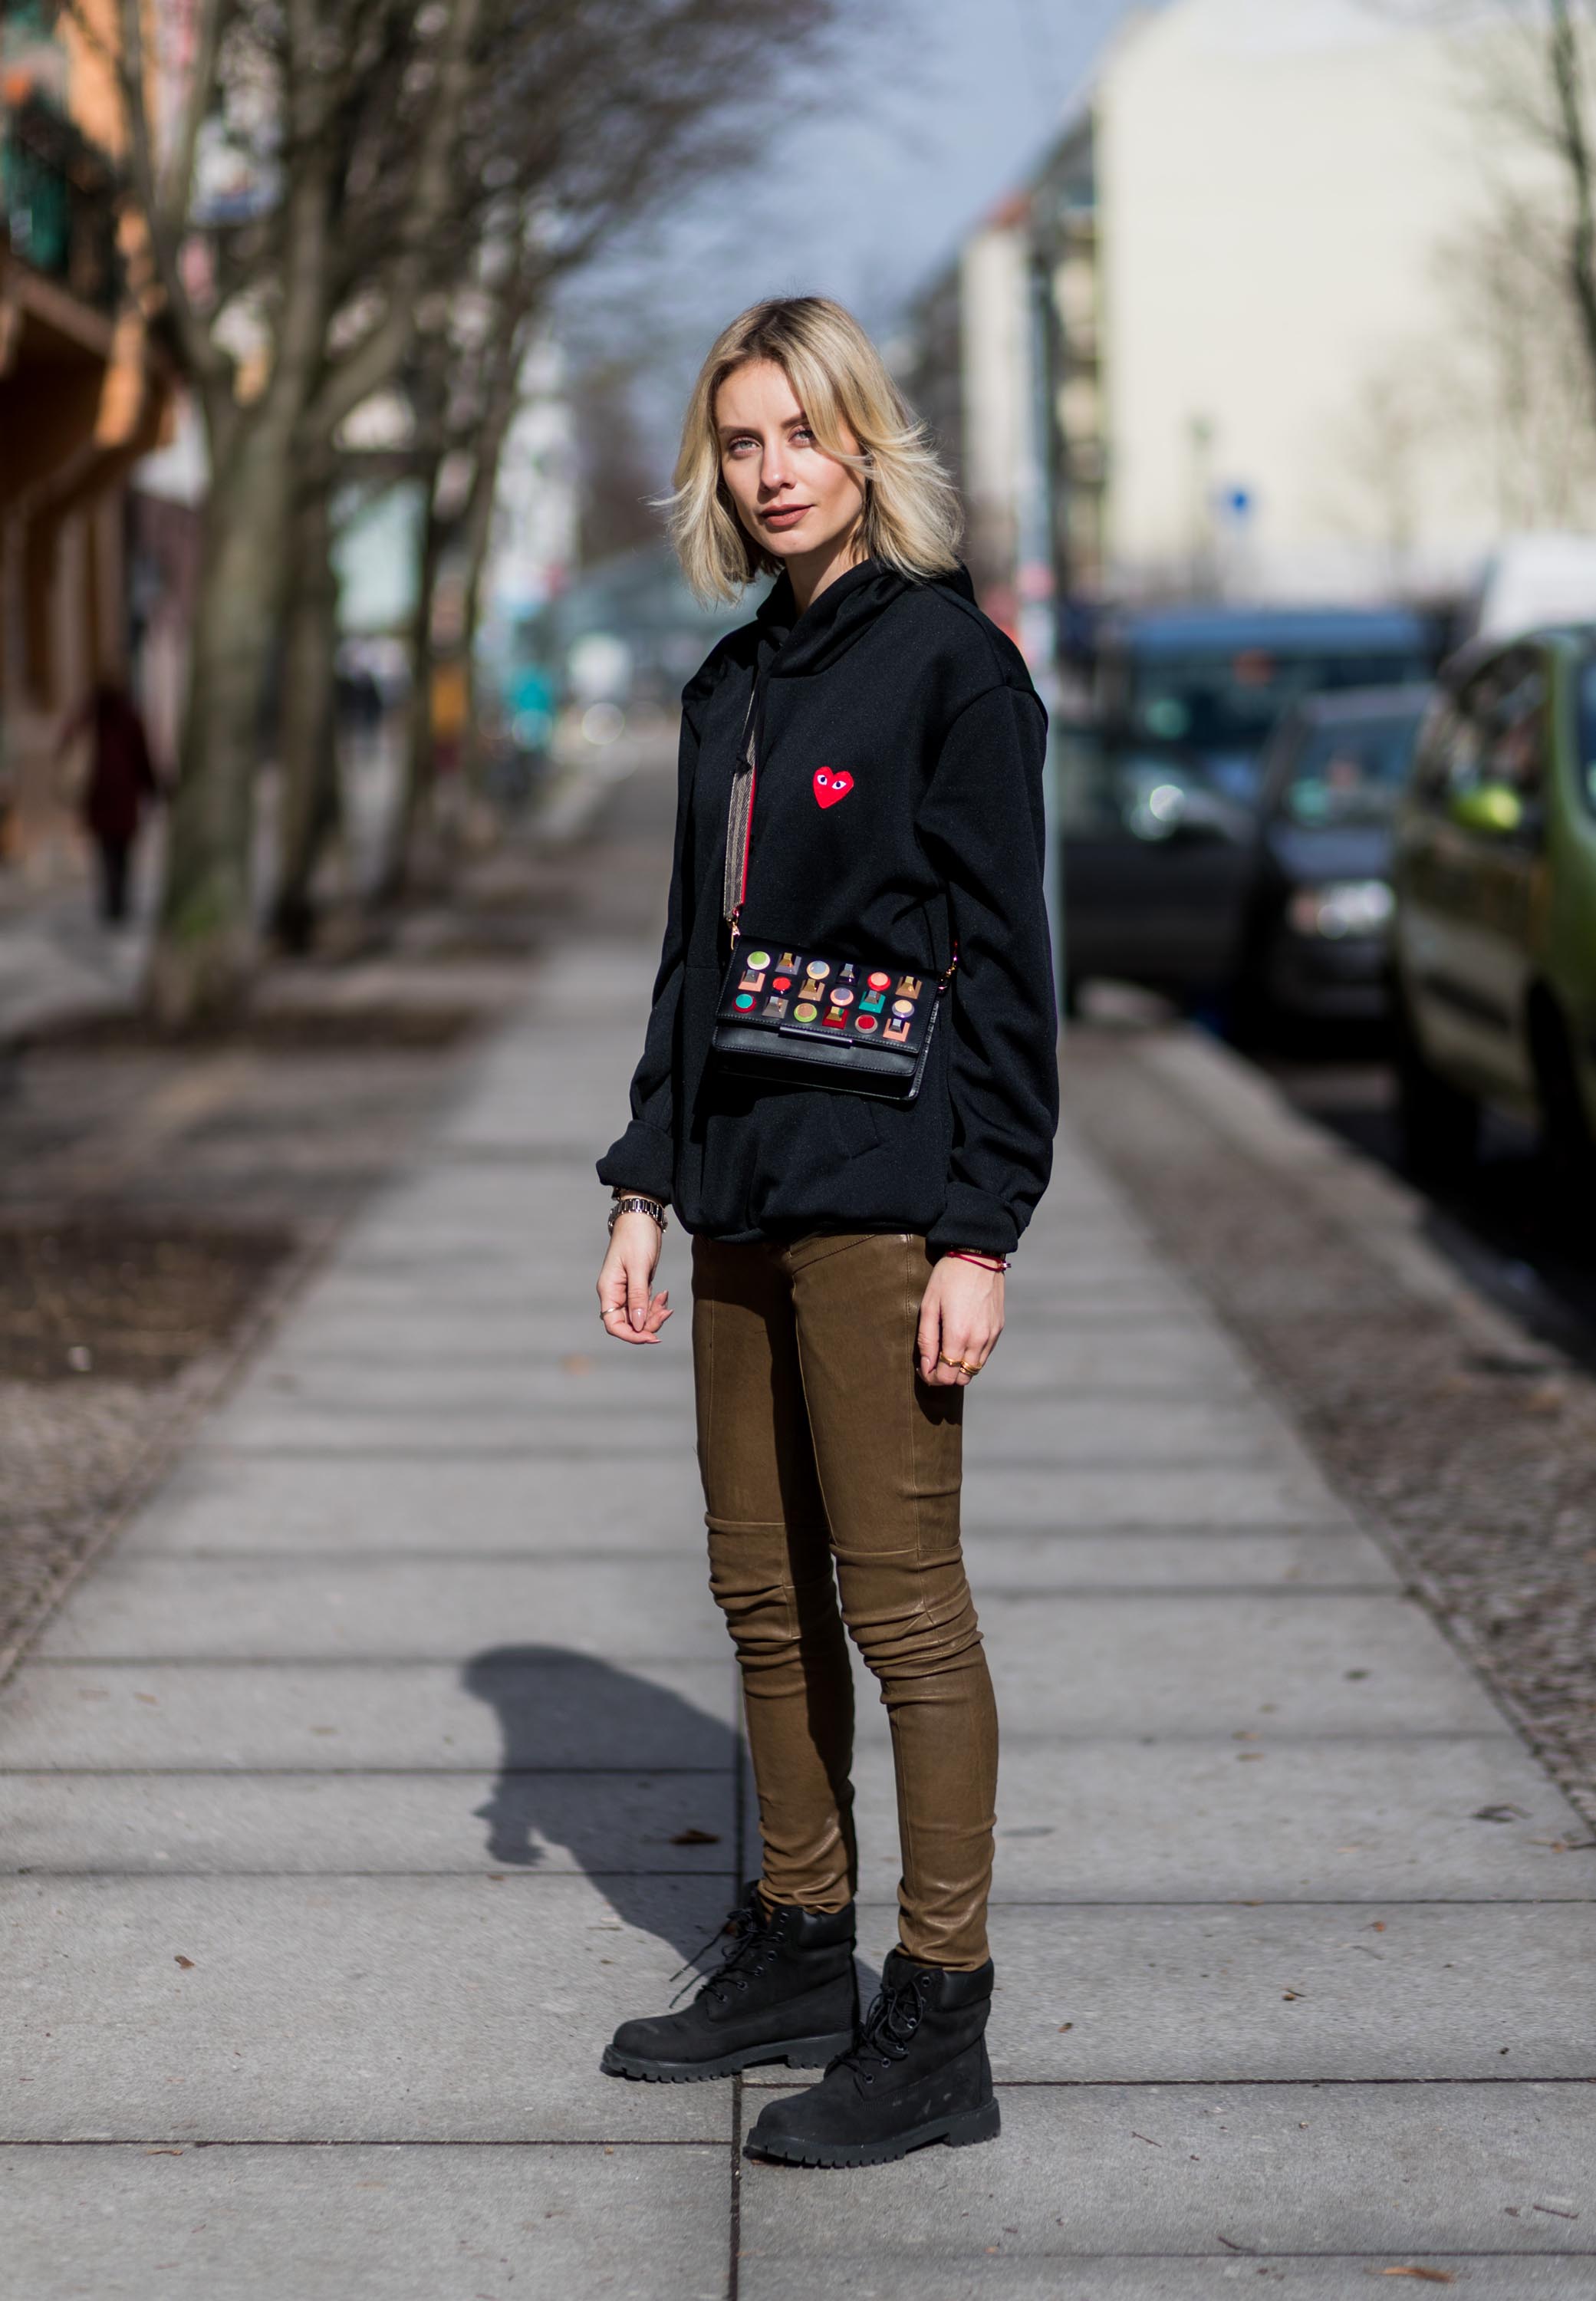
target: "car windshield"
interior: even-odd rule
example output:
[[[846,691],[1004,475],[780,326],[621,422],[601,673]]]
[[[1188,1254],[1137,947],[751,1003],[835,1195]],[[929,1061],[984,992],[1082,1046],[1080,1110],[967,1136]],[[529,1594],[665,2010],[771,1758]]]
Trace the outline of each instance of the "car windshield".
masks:
[[[1414,710],[1385,716],[1366,716],[1310,726],[1297,753],[1282,801],[1283,811],[1295,822],[1308,828],[1382,824],[1391,818],[1412,757],[1423,712]]]
[[[1129,716],[1133,734],[1179,746],[1199,756],[1256,758],[1281,712],[1308,694],[1424,681],[1430,668],[1420,657],[1385,653],[1333,655],[1245,648],[1231,654],[1141,658],[1132,665]]]

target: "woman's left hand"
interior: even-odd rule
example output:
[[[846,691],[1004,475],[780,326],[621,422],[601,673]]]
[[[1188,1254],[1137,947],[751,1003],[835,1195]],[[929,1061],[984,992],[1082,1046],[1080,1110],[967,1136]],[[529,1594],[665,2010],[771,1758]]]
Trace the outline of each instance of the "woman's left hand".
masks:
[[[973,1262],[945,1256],[935,1264],[923,1299],[916,1338],[920,1378],[929,1385],[965,1386],[986,1363],[1004,1326],[1004,1278],[1002,1273]]]

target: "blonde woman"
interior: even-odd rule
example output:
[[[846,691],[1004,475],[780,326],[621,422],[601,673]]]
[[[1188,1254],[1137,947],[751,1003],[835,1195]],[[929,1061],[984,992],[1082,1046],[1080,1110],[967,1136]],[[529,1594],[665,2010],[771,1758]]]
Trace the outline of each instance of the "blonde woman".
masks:
[[[1042,895],[1044,714],[1017,650],[979,611],[957,555],[958,516],[951,486],[867,336],[839,305],[806,297],[760,304],[731,324],[711,349],[688,409],[671,513],[686,576],[704,598],[734,598],[759,575],[777,577],[753,621],[717,647],[684,692],[675,850],[664,944],[627,1130],[598,1164],[616,1199],[597,1290],[606,1331],[629,1346],[658,1345],[671,1309],[652,1285],[669,1206],[692,1236],[694,1360],[712,1585],[739,1654],[763,1841],[762,1873],[732,1918],[724,1961],[683,2011],[623,2023],[604,2057],[612,2074],[670,2081],[714,2077],[771,2060],[828,2068],[821,2083],[764,2109],[749,2141],[756,2153],[809,2164],[876,2164],[928,2141],[980,2142],[999,2127],[983,2036],[994,1979],[985,1929],[999,1739],[993,1694],[960,1552],[963,1399],[1003,1330],[1004,1269],[1049,1177],[1057,1098],[1052,975]],[[863,2024],[854,1970],[853,1698],[846,1630],[881,1686],[895,1754],[901,1862],[898,1941]]]

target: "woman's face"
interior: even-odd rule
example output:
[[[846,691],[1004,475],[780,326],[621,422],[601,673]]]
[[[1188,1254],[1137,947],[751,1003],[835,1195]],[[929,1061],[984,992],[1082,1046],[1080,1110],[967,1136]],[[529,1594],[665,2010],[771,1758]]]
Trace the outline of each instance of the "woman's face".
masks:
[[[782,367],[772,362],[748,362],[729,375],[716,396],[714,413],[723,479],[747,533],[773,558],[790,562],[808,558],[817,567],[848,546],[865,506],[865,487],[861,476],[822,450],[806,426],[804,413]],[[855,437],[844,428],[841,444],[849,454],[858,452]]]

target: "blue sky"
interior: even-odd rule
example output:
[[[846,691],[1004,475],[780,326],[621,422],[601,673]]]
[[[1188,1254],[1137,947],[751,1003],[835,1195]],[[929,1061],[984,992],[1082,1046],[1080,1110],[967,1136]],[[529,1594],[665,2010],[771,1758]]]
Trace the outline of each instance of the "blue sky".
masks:
[[[1019,182],[1057,130],[1109,34],[1132,11],[1130,0],[852,0],[833,61],[818,85],[797,86],[793,122],[773,132],[767,151],[748,180],[688,204],[638,247],[584,283],[581,304],[602,308],[602,335],[638,352],[644,406],[656,423],[677,406],[709,339],[736,312],[766,293],[814,290],[839,296],[876,331],[889,334],[910,295],[953,250],[966,227]]]

